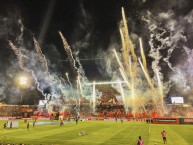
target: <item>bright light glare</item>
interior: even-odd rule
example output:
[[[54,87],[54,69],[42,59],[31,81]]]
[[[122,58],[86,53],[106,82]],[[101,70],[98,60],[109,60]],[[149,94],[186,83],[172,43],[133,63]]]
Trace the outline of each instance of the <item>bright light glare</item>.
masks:
[[[27,77],[20,77],[20,84],[22,85],[26,85],[27,83],[27,79],[28,81]]]
[[[172,104],[173,103],[184,103],[184,98],[182,97],[171,97]]]

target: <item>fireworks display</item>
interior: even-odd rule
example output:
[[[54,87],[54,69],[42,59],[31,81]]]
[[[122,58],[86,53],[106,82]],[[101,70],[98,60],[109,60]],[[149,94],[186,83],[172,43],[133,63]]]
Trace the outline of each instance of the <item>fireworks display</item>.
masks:
[[[75,104],[76,109],[79,110],[82,103],[89,102],[93,113],[105,98],[101,102],[101,96],[108,94],[112,95],[111,90],[99,91],[96,86],[104,87],[109,85],[118,92],[116,96],[117,100],[112,97],[106,102],[118,102],[123,105],[126,113],[146,112],[146,107],[148,103],[152,105],[151,107],[163,115],[168,111],[165,108],[168,99],[172,96],[183,96],[190,105],[193,101],[192,90],[193,85],[192,80],[193,73],[192,72],[192,38],[193,10],[188,10],[181,14],[177,14],[175,10],[171,11],[170,7],[175,6],[180,9],[178,1],[168,4],[168,9],[164,11],[147,8],[149,0],[141,2],[133,1],[139,7],[144,6],[143,10],[136,10],[135,6],[131,11],[126,6],[121,8],[120,4],[117,12],[119,16],[116,22],[116,30],[108,36],[109,40],[98,39],[104,34],[95,33],[93,29],[95,28],[93,23],[98,19],[92,21],[88,10],[84,8],[82,3],[80,9],[81,13],[76,15],[85,20],[73,25],[79,30],[66,31],[68,30],[55,26],[62,31],[51,30],[55,37],[59,41],[57,45],[38,42],[35,37],[32,31],[25,28],[22,19],[17,19],[17,17],[5,16],[1,16],[0,24],[2,24],[0,29],[1,43],[4,45],[9,53],[7,58],[2,57],[2,62],[8,61],[10,65],[6,65],[5,73],[3,70],[0,76],[6,75],[7,81],[0,79],[0,91],[1,101],[6,100],[6,103],[19,103],[19,101],[12,102],[8,98],[13,94],[19,96],[21,92],[12,91],[5,87],[10,85],[9,81],[15,77],[20,71],[29,74],[32,80],[29,89],[33,91],[37,90],[40,94],[38,100],[44,98],[47,102],[46,106],[48,110],[52,110],[52,106],[56,104],[63,107],[59,110],[64,110],[68,104]],[[41,41],[46,42],[45,35],[48,25],[42,31]],[[13,85],[11,89],[16,90],[20,86]],[[47,35],[52,43],[52,36]],[[155,8],[159,4],[154,2]],[[100,24],[104,22],[99,19]],[[100,77],[96,77],[98,72]],[[65,38],[62,33],[65,32]],[[187,6],[186,2],[183,7]],[[68,61],[60,61],[58,60],[67,60]],[[132,8],[134,4],[130,4]],[[11,26],[14,22],[15,26]],[[1,63],[2,67],[5,64]],[[108,27],[107,25],[103,30]]]

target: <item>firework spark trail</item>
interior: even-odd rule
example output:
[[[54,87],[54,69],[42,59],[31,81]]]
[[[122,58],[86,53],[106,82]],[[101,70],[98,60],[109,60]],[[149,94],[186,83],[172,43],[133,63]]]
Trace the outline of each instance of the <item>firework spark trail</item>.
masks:
[[[87,93],[91,91],[88,91],[88,88],[85,87],[87,86],[85,86],[88,81],[87,77],[86,76],[83,68],[81,63],[80,62],[78,55],[77,57],[78,53],[77,52],[75,58],[77,63],[79,67],[78,68],[78,74],[80,82],[82,82],[81,88],[82,92],[82,95],[84,92],[85,97]]]
[[[135,118],[136,109],[135,100],[134,98],[135,98],[134,85],[132,84],[131,94],[132,102],[133,109],[132,112],[134,115]]]
[[[20,68],[26,71],[27,72],[31,73],[35,81],[35,85],[36,83],[37,85],[38,92],[39,90],[44,97],[46,95],[42,92],[44,91],[40,89],[40,86],[38,81],[37,78],[32,70],[27,69],[24,65],[24,58],[28,58],[26,56],[22,54],[22,52],[15,46],[13,44],[10,40],[9,43],[9,44],[11,48],[14,52],[17,57],[17,58],[19,62]]]
[[[120,30],[121,38],[123,51],[122,55],[123,55],[124,64],[126,68],[126,69],[129,73],[129,75],[132,79],[133,77],[133,72],[130,70],[132,69],[131,64],[131,57],[130,57],[128,49],[126,48],[126,44],[124,43],[126,43],[124,38],[123,35],[121,28]],[[116,57],[117,59],[118,57],[119,63],[120,61],[117,54],[116,55],[116,51],[115,50]],[[129,65],[128,63],[129,60]],[[123,68],[122,69],[123,71]]]
[[[139,99],[138,94],[135,92],[133,80],[132,82],[131,80],[131,84],[127,84],[129,85],[132,92],[131,91],[132,96],[132,100],[133,99],[139,100],[138,101],[143,108],[146,113],[146,110],[144,104],[143,106],[141,99]],[[128,83],[128,81],[126,81],[126,76],[125,78],[124,74],[120,68],[119,69],[119,70],[125,82]],[[132,102],[133,109],[134,107],[134,110],[136,110],[136,106],[133,106],[133,105],[134,105],[136,104]]]
[[[127,84],[127,86],[130,86],[130,88],[132,90],[132,93],[136,91],[134,91],[133,83],[131,84],[126,80],[126,78],[122,70],[121,69],[120,67],[119,70],[124,80],[124,82],[122,82]],[[137,97],[138,95],[137,94],[132,94],[132,97],[133,99],[137,99],[138,101],[141,105],[146,113],[146,110],[140,99]],[[133,106],[133,105],[136,105],[134,103],[132,103],[133,108],[135,108],[136,106]],[[126,104],[126,105],[128,105]],[[120,81],[119,81],[120,82]],[[135,97],[136,96],[136,97]]]
[[[161,107],[162,111],[161,109],[162,113],[162,115],[165,111],[163,99],[164,98],[163,87],[163,86],[160,79],[159,73],[156,69],[156,74],[159,88],[160,100],[161,100],[160,104],[161,102]]]
[[[119,70],[123,79],[124,79],[124,83],[125,81],[129,89],[131,89],[131,85],[128,81],[121,68],[119,68]]]
[[[134,83],[136,78],[136,72],[137,68],[136,70],[137,57],[134,50],[134,46],[129,35],[129,33],[126,19],[124,10],[122,7],[122,15],[123,25],[121,29],[120,27],[120,32],[122,44],[123,50],[123,57],[124,63],[126,68],[129,73],[129,75],[131,79],[131,85],[129,85],[129,89],[131,89],[133,93],[135,89],[135,85],[138,85]],[[135,110],[136,110],[136,107],[134,102],[133,104],[134,99],[138,98],[138,95],[134,94],[131,96],[133,97],[132,101],[132,105]],[[132,66],[132,61],[133,59],[134,64]],[[122,75],[127,73],[125,73],[121,72]],[[131,55],[130,57],[130,53],[131,51]],[[125,78],[124,75],[123,78]],[[132,55],[132,59],[131,58]],[[128,81],[128,78],[127,79]]]
[[[126,67],[126,70],[130,72],[129,70],[128,59],[129,53],[129,49],[127,49],[125,40],[121,29],[120,30],[121,39],[122,45],[122,51],[123,49],[122,53],[125,67]]]
[[[140,39],[139,37],[140,49],[142,60],[143,65],[145,70],[148,71],[147,69],[147,65],[146,58],[144,52],[142,41],[141,37]]]
[[[80,82],[80,78],[81,80],[82,76],[86,76],[84,75],[84,71],[80,71],[83,70],[81,65],[78,67],[82,70],[79,70],[76,66],[76,62],[74,58],[73,59],[73,55],[69,45],[67,41],[61,32],[60,30],[59,32],[58,32],[61,38],[63,43],[64,49],[66,52],[68,56],[68,58],[72,67],[73,67],[73,69],[76,73],[77,77],[78,75],[79,81],[78,83],[81,85]],[[83,93],[82,86],[80,87],[81,95],[83,95]],[[78,62],[79,64],[81,63],[79,62]],[[84,78],[85,80],[85,77]]]
[[[123,51],[127,50],[126,47],[125,39],[124,38],[123,33],[121,29],[122,28],[119,29],[121,38],[122,47]],[[125,52],[128,54],[129,54],[129,52]]]
[[[93,92],[92,97],[93,101],[92,99],[93,105],[93,113],[95,111],[96,101],[96,95],[95,84],[95,80],[93,83]]]
[[[156,97],[157,92],[150,77],[148,73],[146,71],[140,59],[141,58],[138,58],[140,65],[143,71],[147,81],[152,91],[152,95],[154,102],[155,102],[157,98]]]
[[[133,45],[131,40],[129,36],[128,30],[127,23],[124,10],[122,7],[122,13],[123,25],[121,29],[120,27],[120,33],[121,37],[122,47],[123,52],[122,52],[124,63],[126,69],[129,73],[130,78],[131,76],[132,81],[133,81],[135,73],[135,68],[133,69],[131,67],[132,66],[128,64],[128,62],[130,59],[129,60],[130,54],[130,49],[132,54],[133,60],[135,63],[136,61],[136,56],[135,54]],[[131,69],[134,70],[132,72]],[[130,62],[131,64],[131,61]],[[126,73],[125,74],[126,76]]]
[[[124,9],[122,6],[122,18],[123,24],[119,26],[122,28],[120,28],[120,32],[122,44],[122,46],[124,50],[122,51],[126,51],[126,52],[129,56],[130,52],[130,48],[128,46],[130,42],[129,43],[129,39],[128,36],[129,38],[129,33],[127,25],[127,23],[125,15]]]
[[[65,38],[61,32],[60,30],[59,32],[58,32],[62,40],[64,48],[68,56],[68,58],[73,68],[77,74],[78,76],[79,74],[79,72],[77,66],[76,68],[76,63],[73,57],[72,52],[69,45],[68,44]]]
[[[132,65],[131,57],[130,55],[129,58],[129,73],[131,77],[132,80],[133,78]]]
[[[43,54],[38,42],[37,42],[35,38],[33,38],[35,49],[38,57],[40,61],[44,66],[46,68],[44,68],[49,75],[47,62],[45,55]]]
[[[66,73],[66,77],[70,85],[72,85],[71,81],[70,83],[69,75],[70,74]]]
[[[128,110],[126,109],[128,108],[126,103],[125,98],[124,92],[122,87],[122,83],[118,80],[118,82],[120,89],[123,102],[125,105],[124,106],[126,114],[127,114]]]
[[[143,66],[144,69],[147,74],[149,79],[150,79],[149,74],[147,67],[147,63],[146,58],[144,51],[142,40],[143,39],[139,38],[140,50],[142,60]],[[152,94],[155,94],[155,87],[152,85],[154,84],[150,85],[152,90],[154,93]],[[150,80],[151,83],[150,84],[153,82],[151,81]],[[143,107],[145,108],[144,105]],[[146,77],[146,79],[147,79],[147,78]]]
[[[123,53],[122,52],[124,62],[126,69],[129,73],[129,77],[130,75],[132,85],[130,84],[128,80],[128,76],[126,74],[122,65],[120,65],[121,64],[119,59],[116,53],[115,52],[116,56],[117,59],[121,68],[119,69],[123,78],[127,83],[128,88],[131,89],[132,89],[132,87],[134,80],[134,73],[130,70],[132,70],[131,66],[131,62],[130,51],[131,51],[133,57],[133,61],[136,62],[136,56],[135,54],[133,45],[129,36],[129,32],[128,30],[127,23],[124,10],[122,7],[122,15],[123,25],[121,29],[120,27],[120,32],[122,45]],[[132,105],[134,105],[133,102]],[[135,106],[132,107],[135,108]],[[135,71],[134,69],[133,71]]]
[[[88,60],[90,59],[79,59],[78,54],[79,54],[79,50],[76,54],[75,52],[76,58],[75,56],[76,62],[77,62],[79,67],[78,69],[79,77],[80,75],[82,80],[83,78],[83,82],[87,82],[88,80],[86,76],[85,77],[85,72],[84,72],[81,62],[80,64],[80,60]],[[99,59],[103,59],[101,58],[91,58],[90,60]]]
[[[132,67],[132,66],[131,55],[129,58],[129,70],[131,78],[131,84],[132,88],[131,86],[132,90],[135,90],[135,85],[134,80],[135,82],[135,76],[137,75],[134,75],[135,71],[135,69],[134,71],[135,67]],[[136,94],[136,96],[137,96],[137,95]],[[133,97],[134,97],[134,96],[133,95]]]
[[[137,57],[134,50],[134,46],[129,35],[128,26],[127,28],[127,23],[125,15],[124,9],[122,6],[122,12],[123,26],[123,35],[125,38],[126,50],[127,48],[126,52],[129,52],[129,48],[131,51],[132,57],[134,62],[137,62]],[[126,54],[129,55],[129,53]]]
[[[20,68],[28,72],[30,71],[24,66],[24,57],[25,57],[27,56],[23,55],[21,51],[17,48],[16,49],[16,45],[15,47],[11,41],[9,41],[9,44],[11,48],[15,53],[15,55],[16,55],[19,62]]]
[[[117,60],[120,67],[119,70],[121,74],[121,75],[126,83],[129,89],[132,89],[132,85],[130,84],[126,75],[125,74],[123,66],[119,59],[119,58],[117,54],[115,49],[114,52]],[[131,66],[131,57],[129,57],[129,71],[132,77],[131,76],[132,82],[132,84],[134,84],[133,81],[134,83],[133,73],[132,75]],[[143,106],[145,113],[147,111],[145,110],[144,105],[142,105],[141,100],[139,100],[140,104]],[[136,94],[135,96],[137,96]],[[133,103],[132,105],[134,105]]]
[[[113,49],[115,55],[118,63],[121,69],[122,69],[125,73],[124,68],[119,58],[115,49]]]
[[[131,91],[132,103],[131,101],[133,108],[133,112],[134,116],[136,111],[137,111],[136,103],[135,103],[137,99],[138,101],[142,107],[143,107],[145,112],[146,112],[145,108],[141,101],[141,99],[139,99],[139,95],[138,94],[135,90],[136,90],[135,88],[138,84],[134,81],[137,79],[136,76],[136,64],[135,62],[132,66],[132,63],[131,56],[129,56],[129,71],[131,78]]]
[[[76,81],[76,94],[77,92],[76,101],[76,106],[78,104],[80,108],[79,100],[80,98],[79,90],[79,87],[78,78]],[[78,99],[78,103],[77,101]]]
[[[48,70],[48,65],[45,55],[43,53],[39,44],[36,40],[37,39],[33,38],[34,42],[35,49],[38,57],[40,61],[43,65],[45,70],[49,77],[48,79],[49,79],[48,81],[52,83],[56,81],[57,86],[59,87],[63,95],[66,94],[65,89],[61,82],[62,79],[57,77],[56,78],[52,78]]]
[[[124,68],[117,54],[115,49],[112,51],[114,51],[116,58],[121,70],[123,70],[121,72],[123,73],[121,74],[123,77],[123,78],[127,83],[128,88],[131,89],[131,86],[126,75]]]
[[[83,96],[83,91],[82,86],[79,75],[77,78],[80,90],[81,96]]]

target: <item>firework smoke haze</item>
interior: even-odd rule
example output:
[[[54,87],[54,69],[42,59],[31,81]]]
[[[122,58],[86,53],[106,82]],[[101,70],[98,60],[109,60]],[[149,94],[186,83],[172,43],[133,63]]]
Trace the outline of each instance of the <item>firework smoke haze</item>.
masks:
[[[192,30],[188,27],[192,25],[192,8],[184,9],[187,7],[188,1],[173,1],[171,2],[167,2],[167,6],[165,10],[161,10],[157,7],[159,2],[155,3],[155,5],[158,9],[149,10],[148,14],[143,16],[147,17],[146,21],[148,24],[150,35],[150,42],[149,40],[150,47],[150,51],[149,56],[153,58],[152,67],[155,73],[157,68],[160,75],[160,79],[165,81],[163,82],[164,96],[169,92],[173,95],[169,88],[176,86],[181,91],[176,91],[184,96],[190,91],[190,86],[187,81],[190,79],[186,77],[190,74],[183,70],[188,70],[188,68],[185,68],[188,57],[183,57],[185,56],[184,49],[187,45],[192,48],[192,44],[190,42],[190,38],[192,38]],[[171,70],[164,68],[164,61]],[[168,78],[167,74],[169,74],[169,81]],[[185,11],[187,12],[183,12],[183,8]],[[168,53],[162,53],[166,51]],[[166,3],[164,0],[163,3]],[[174,56],[177,55],[178,57]],[[175,6],[176,10],[174,8]]]
[[[11,48],[14,52],[17,57],[17,58],[19,62],[20,68],[27,72],[32,74],[32,75],[35,80],[36,86],[37,84],[37,88],[42,94],[42,96],[43,94],[44,96],[43,91],[44,90],[40,89],[39,83],[36,76],[35,77],[35,73],[31,70],[26,67],[25,68],[24,61],[24,56],[26,59],[26,56],[22,54],[22,53],[17,47],[16,49],[16,45],[15,47],[11,41],[9,41],[9,44]]]
[[[122,2],[107,8],[110,5],[106,1],[102,3],[96,1],[97,4],[86,1],[82,1],[75,5],[79,8],[75,10],[73,1],[61,3],[57,1],[51,0],[45,19],[39,17],[40,12],[38,9],[42,6],[47,7],[44,2],[33,3],[37,9],[31,10],[21,10],[21,12],[13,12],[12,7],[9,9],[8,13],[3,16],[4,12],[3,6],[0,15],[0,27],[1,57],[0,66],[5,69],[0,73],[0,99],[19,94],[19,89],[11,84],[11,80],[22,70],[30,73],[36,83],[31,86],[35,91],[36,86],[43,96],[49,93],[53,100],[62,97],[75,99],[77,94],[73,79],[79,77],[79,94],[88,95],[94,104],[94,98],[99,97],[96,90],[94,92],[94,88],[84,85],[90,81],[95,80],[97,85],[97,80],[105,79],[109,82],[114,82],[121,78],[126,82],[120,85],[124,94],[126,105],[130,103],[128,100],[134,96],[135,101],[147,102],[159,94],[164,101],[165,96],[180,95],[192,101],[191,96],[193,84],[192,52],[193,46],[193,31],[192,27],[193,23],[193,9],[192,1],[188,0],[162,0],[158,1],[144,0],[133,0],[126,5]],[[66,38],[59,32],[61,38],[64,46],[64,50],[56,37],[58,30],[62,30],[65,34]],[[72,68],[71,70],[69,66],[68,61],[64,62],[61,58],[66,60],[66,54]],[[12,51],[6,48],[13,49],[19,62],[15,62],[15,56]],[[64,79],[64,72],[69,72],[70,76]],[[33,40],[39,31],[39,41]],[[25,2],[23,6],[31,4],[33,2]],[[43,20],[43,25],[39,26],[37,24]],[[121,88],[114,84],[119,92]],[[72,13],[67,13],[71,11],[71,3],[73,6]],[[62,3],[65,5],[61,5],[62,9],[57,8]],[[53,13],[53,22],[50,21]],[[45,33],[54,35],[46,35],[50,38],[46,37]],[[143,38],[143,45],[141,40],[137,38]],[[100,6],[100,13],[99,13],[98,6]],[[36,30],[37,26],[41,31]],[[113,49],[117,50],[116,55]],[[92,92],[95,93],[92,99]],[[140,102],[138,106],[143,106]],[[69,45],[66,40],[68,37]],[[57,18],[61,20],[56,22]],[[97,57],[101,59],[92,59]],[[61,13],[64,8],[65,12]],[[32,12],[31,16],[27,15]],[[137,61],[140,56],[141,60]],[[125,10],[120,6],[124,6]]]

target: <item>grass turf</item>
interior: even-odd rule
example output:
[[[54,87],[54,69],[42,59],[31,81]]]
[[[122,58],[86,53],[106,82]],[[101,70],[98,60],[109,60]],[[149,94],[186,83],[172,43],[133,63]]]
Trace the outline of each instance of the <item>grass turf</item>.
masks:
[[[3,126],[5,121],[0,121],[0,126],[2,126],[0,130],[0,141],[4,143],[12,143],[19,144],[21,143],[38,145],[42,144],[43,145],[75,145],[73,144],[83,145],[136,145],[139,134],[143,138],[145,145],[156,145],[163,144],[161,133],[162,130],[166,130],[167,134],[168,145],[193,145],[193,125],[165,125],[167,124],[162,125],[141,123],[127,122],[122,123],[118,122],[94,121],[86,121],[80,122],[76,125],[77,124],[65,124],[61,127],[58,125],[36,125],[33,129],[31,124],[29,130],[26,129],[26,123],[20,120],[19,128],[15,129],[15,128],[3,130]],[[81,132],[85,133],[85,135],[80,135]]]

